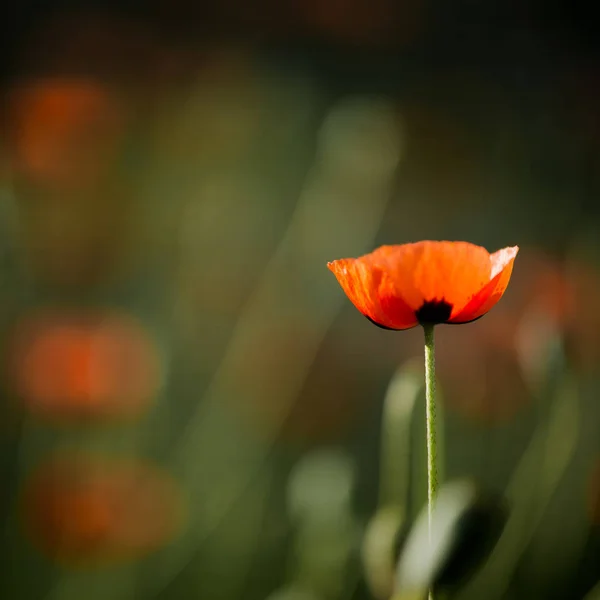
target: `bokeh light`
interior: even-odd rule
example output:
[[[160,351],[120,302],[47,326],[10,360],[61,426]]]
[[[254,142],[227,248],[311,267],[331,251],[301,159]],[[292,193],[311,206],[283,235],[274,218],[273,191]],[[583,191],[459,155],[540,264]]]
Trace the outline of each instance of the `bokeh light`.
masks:
[[[55,422],[68,421],[93,423],[138,417],[149,408],[159,391],[164,377],[161,351],[154,337],[138,320],[115,311],[48,310],[25,315],[15,329],[8,356],[14,389],[29,413]]]
[[[181,528],[184,508],[182,492],[172,478],[155,465],[136,459],[85,454],[64,450],[41,463],[26,483],[22,495],[21,507],[25,529],[32,542],[50,558],[73,568],[92,567],[138,559],[162,547],[171,541]]]
[[[571,368],[590,372],[600,364],[600,358],[597,353],[600,342],[600,325],[595,312],[588,307],[596,305],[593,299],[600,294],[600,273],[580,262],[565,263],[544,253],[531,249],[525,251],[511,282],[511,294],[500,302],[493,319],[482,319],[476,327],[465,328],[457,343],[454,333],[447,328],[439,331],[439,378],[446,391],[448,406],[475,420],[493,422],[506,421],[531,401],[548,374],[545,370],[553,344],[562,344]]]
[[[18,174],[40,184],[66,189],[96,186],[115,168],[123,140],[126,117],[126,109],[117,95],[99,81],[89,78],[46,77],[22,82],[16,85],[10,93],[9,122],[11,130],[13,167]]]

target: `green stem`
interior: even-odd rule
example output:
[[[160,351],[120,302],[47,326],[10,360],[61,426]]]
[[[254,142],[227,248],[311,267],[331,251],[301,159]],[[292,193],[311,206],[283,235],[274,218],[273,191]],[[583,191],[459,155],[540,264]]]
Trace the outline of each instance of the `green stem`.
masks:
[[[435,361],[434,328],[433,324],[423,324],[425,340],[425,358],[426,414],[427,458],[428,488],[428,508],[429,530],[429,540],[431,544],[432,532],[432,526],[433,504],[436,496],[438,483],[437,458],[436,415],[435,392]],[[433,600],[433,592],[430,591],[429,600]]]

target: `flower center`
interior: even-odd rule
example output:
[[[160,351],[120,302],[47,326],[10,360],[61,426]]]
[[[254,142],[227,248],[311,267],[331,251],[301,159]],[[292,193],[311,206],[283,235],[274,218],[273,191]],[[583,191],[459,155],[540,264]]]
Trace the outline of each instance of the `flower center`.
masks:
[[[422,306],[415,312],[415,314],[420,324],[435,324],[446,323],[450,318],[453,306],[443,299],[441,300],[425,301]]]

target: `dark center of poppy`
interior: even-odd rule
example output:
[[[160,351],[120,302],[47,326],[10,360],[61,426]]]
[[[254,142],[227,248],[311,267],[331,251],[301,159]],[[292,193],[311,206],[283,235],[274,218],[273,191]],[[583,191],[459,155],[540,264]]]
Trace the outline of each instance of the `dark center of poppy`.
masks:
[[[415,314],[420,324],[437,324],[446,323],[450,318],[453,306],[443,299],[441,300],[437,300],[427,301],[417,310]]]

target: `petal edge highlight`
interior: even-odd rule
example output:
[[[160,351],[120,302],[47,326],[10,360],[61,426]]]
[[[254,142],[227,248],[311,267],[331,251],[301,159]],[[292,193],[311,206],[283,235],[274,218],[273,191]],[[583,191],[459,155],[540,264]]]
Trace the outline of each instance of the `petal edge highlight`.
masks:
[[[519,250],[518,246],[503,248],[490,255],[492,279],[480,290],[472,297],[470,301],[453,316],[449,319],[449,323],[459,324],[473,321],[485,315],[502,297],[509,283],[515,259]]]

